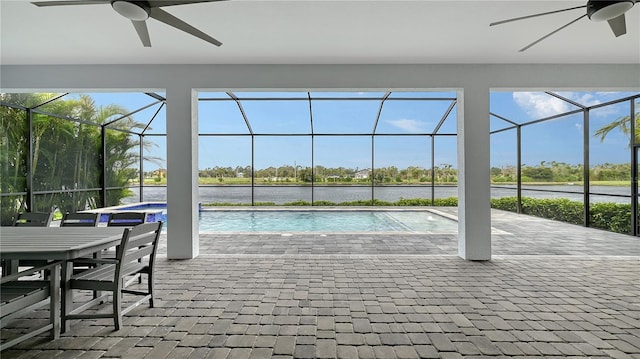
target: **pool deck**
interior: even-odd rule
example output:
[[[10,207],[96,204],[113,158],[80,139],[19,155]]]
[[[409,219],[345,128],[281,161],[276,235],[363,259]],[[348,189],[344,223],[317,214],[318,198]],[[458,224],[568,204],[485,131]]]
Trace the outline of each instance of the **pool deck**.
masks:
[[[200,256],[192,260],[166,260],[166,239],[163,235],[157,268],[157,306],[151,310],[145,303],[124,317],[124,328],[115,332],[109,320],[75,320],[70,331],[54,342],[38,337],[2,353],[2,358],[283,358],[456,358],[505,357],[640,358],[640,238],[622,235],[502,211],[492,210],[493,261],[471,262],[457,258],[457,234],[231,234],[200,234]],[[33,323],[26,320],[9,329],[14,331]],[[456,208],[437,208],[455,216]],[[34,318],[47,314],[36,312]]]

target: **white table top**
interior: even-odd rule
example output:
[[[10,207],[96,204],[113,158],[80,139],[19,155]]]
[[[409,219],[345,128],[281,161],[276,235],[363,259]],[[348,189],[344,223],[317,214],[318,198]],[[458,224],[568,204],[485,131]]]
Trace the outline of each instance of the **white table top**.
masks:
[[[82,257],[116,245],[120,242],[124,231],[124,227],[0,227],[0,257],[4,259],[33,259],[66,260]]]

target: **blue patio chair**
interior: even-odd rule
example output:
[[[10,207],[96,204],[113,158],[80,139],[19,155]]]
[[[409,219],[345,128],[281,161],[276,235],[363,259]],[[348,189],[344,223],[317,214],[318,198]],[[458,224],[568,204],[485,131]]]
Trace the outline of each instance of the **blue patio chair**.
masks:
[[[110,226],[131,227],[145,223],[146,219],[146,212],[115,212],[110,214],[108,219],[107,226],[112,227]]]
[[[95,227],[98,225],[100,216],[99,213],[92,213],[77,212],[73,213],[68,213],[64,214],[60,224],[61,227]]]

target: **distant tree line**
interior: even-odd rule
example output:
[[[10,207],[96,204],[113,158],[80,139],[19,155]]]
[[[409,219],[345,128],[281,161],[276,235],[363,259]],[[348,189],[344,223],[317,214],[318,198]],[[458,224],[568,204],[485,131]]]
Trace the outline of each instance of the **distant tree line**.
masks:
[[[584,180],[584,166],[581,164],[574,165],[562,162],[552,161],[549,162],[543,161],[539,164],[534,166],[526,165],[522,166],[522,182],[579,182]],[[631,177],[631,168],[629,163],[623,164],[604,163],[591,166],[589,170],[590,180],[597,181],[629,181]],[[516,182],[517,178],[517,166],[491,167],[491,176],[492,182]]]
[[[313,172],[310,166],[298,166],[284,165],[277,167],[272,166],[262,169],[256,169],[254,175],[256,179],[265,182],[301,182],[306,183],[310,182],[331,183],[371,183],[372,180],[380,184],[427,183],[432,182],[432,169],[413,165],[403,169],[393,166],[370,169],[316,166]],[[231,166],[225,167],[217,166],[199,171],[199,178],[215,178],[219,183],[224,183],[225,179],[236,178],[251,178],[251,166]],[[457,170],[449,163],[434,167],[433,179],[438,183],[457,183]]]
[[[310,167],[284,165],[279,167],[271,167],[255,170],[255,177],[257,181],[269,183],[282,183],[309,182],[314,181],[318,183],[371,183],[372,179],[378,184],[431,183],[432,179],[431,168],[412,166],[402,169],[392,166],[361,170],[357,168],[333,167],[316,166],[313,174]],[[582,164],[572,164],[555,161],[544,161],[536,165],[522,165],[522,182],[529,182],[571,183],[583,181],[584,173]],[[591,166],[589,173],[591,181],[629,181],[631,176],[630,164],[603,163]],[[200,170],[199,174],[200,178],[214,178],[223,185],[225,179],[238,178],[251,179],[251,166],[228,167],[217,167]],[[509,165],[501,167],[491,167],[490,173],[492,182],[497,183],[515,183],[517,179],[517,166]],[[448,163],[434,167],[434,182],[444,184],[458,182],[458,170]]]

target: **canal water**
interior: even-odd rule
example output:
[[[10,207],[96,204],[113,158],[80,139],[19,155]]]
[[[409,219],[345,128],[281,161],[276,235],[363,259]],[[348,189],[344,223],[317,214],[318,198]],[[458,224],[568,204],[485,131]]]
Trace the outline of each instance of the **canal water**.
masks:
[[[316,201],[327,201],[335,203],[363,200],[370,200],[372,197],[371,186],[317,186],[313,188],[309,187],[285,186],[255,186],[254,191],[254,202],[272,202],[279,205],[300,200],[311,202],[312,198]],[[251,204],[252,187],[240,186],[205,186],[199,188],[200,202],[204,204],[210,203]],[[583,202],[583,186],[571,185],[534,186],[527,185],[523,187],[522,195],[535,198],[567,198],[574,201]],[[387,186],[385,187],[374,187],[373,192],[374,198],[384,201],[394,202],[402,198],[432,198],[431,186]],[[614,186],[590,186],[590,199],[591,203],[602,202],[630,203],[630,187]],[[166,187],[150,186],[144,188],[143,201],[166,201]],[[458,186],[440,186],[434,188],[434,198],[458,197]],[[491,194],[492,198],[516,196],[516,186],[500,186],[500,188],[491,188]],[[135,195],[126,199],[125,203],[140,202],[140,197],[137,188],[133,188]]]

